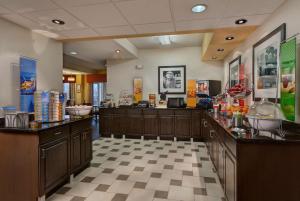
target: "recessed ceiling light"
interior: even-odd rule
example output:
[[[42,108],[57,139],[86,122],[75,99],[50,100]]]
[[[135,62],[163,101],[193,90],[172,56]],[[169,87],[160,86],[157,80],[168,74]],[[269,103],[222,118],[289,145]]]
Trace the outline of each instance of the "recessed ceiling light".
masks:
[[[213,56],[212,59],[215,60],[218,58],[215,56]]]
[[[247,20],[245,19],[239,19],[235,21],[235,24],[240,25],[247,23]]]
[[[117,49],[119,50],[115,50],[115,51],[117,54],[121,53],[121,50]]]
[[[196,4],[198,5],[194,5],[192,8],[192,12],[195,13],[200,13],[204,12],[207,8],[208,7],[204,4]]]
[[[77,55],[78,53],[74,51],[71,51],[70,54],[73,55]]]
[[[216,50],[219,52],[223,52],[224,50],[224,48],[220,48]]]
[[[229,36],[224,39],[228,40],[233,40],[235,38],[233,36]]]
[[[51,21],[55,24],[61,25],[64,25],[66,23],[64,21],[57,19],[55,19]]]

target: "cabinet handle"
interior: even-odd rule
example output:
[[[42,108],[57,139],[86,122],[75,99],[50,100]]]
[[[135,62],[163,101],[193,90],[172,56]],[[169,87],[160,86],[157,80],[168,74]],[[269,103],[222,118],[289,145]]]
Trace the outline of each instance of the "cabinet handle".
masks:
[[[64,133],[61,131],[54,133],[54,135],[60,135]]]
[[[207,127],[207,121],[204,121],[204,127]]]
[[[213,138],[214,137],[213,134],[215,131],[214,130],[210,130],[210,137]]]

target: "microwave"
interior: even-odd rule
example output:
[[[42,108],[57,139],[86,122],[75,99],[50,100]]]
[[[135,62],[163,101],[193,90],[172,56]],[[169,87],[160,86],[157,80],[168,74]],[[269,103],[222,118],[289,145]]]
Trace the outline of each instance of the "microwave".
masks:
[[[167,107],[170,108],[185,108],[186,106],[185,101],[184,103],[184,98],[168,98]]]

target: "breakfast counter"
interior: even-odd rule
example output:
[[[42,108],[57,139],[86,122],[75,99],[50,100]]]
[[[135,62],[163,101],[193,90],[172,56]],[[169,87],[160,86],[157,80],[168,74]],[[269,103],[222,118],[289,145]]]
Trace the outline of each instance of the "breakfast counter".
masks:
[[[36,129],[6,128],[0,128],[0,179],[0,188],[1,200],[6,201],[35,201],[39,198],[43,199],[58,187],[68,182],[71,175],[78,173],[87,167],[92,159],[92,134],[91,130],[92,122],[92,118],[88,116],[80,119],[70,119],[56,123],[43,124],[41,128]]]

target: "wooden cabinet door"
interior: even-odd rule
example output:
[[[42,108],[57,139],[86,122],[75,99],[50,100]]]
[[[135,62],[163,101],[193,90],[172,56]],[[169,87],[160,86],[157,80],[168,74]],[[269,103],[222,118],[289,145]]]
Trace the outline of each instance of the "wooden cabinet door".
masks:
[[[164,137],[172,137],[173,139],[174,135],[174,117],[172,116],[160,116],[159,119],[159,136],[163,138]]]
[[[52,188],[58,185],[68,179],[69,172],[68,163],[68,140],[67,138],[63,138],[58,141],[49,143],[42,146],[41,145],[40,152],[40,178],[41,180],[40,185],[41,189],[44,189],[44,193],[48,193]]]
[[[225,173],[224,171],[225,179],[225,194],[227,198],[228,201],[236,201],[236,161],[234,157],[227,151],[225,151]]]
[[[224,178],[225,162],[225,151],[224,146],[220,141],[218,148],[218,173],[220,181],[223,187],[224,187]]]
[[[197,111],[192,111],[192,128],[191,130],[192,138],[197,139],[202,139],[201,132],[201,111],[195,110]]]
[[[76,134],[71,135],[71,140],[70,144],[71,148],[71,172],[73,172],[80,168],[81,166],[81,142],[82,137],[81,132],[74,133]]]
[[[159,132],[158,129],[159,131],[158,124],[158,120],[156,115],[144,115],[144,136],[158,136]]]
[[[121,130],[121,115],[119,114],[113,114],[111,117],[110,125],[111,131],[112,134],[116,135],[120,135],[122,133]]]
[[[191,117],[189,116],[175,116],[175,136],[178,138],[191,138]]]
[[[111,131],[110,127],[111,129],[112,116],[108,114],[100,114],[99,121],[100,121],[100,125],[99,130],[100,136],[107,137],[109,137],[111,135]]]
[[[82,164],[83,166],[90,162],[92,159],[92,135],[91,130],[87,130],[82,133],[82,154],[81,152],[82,160]]]

